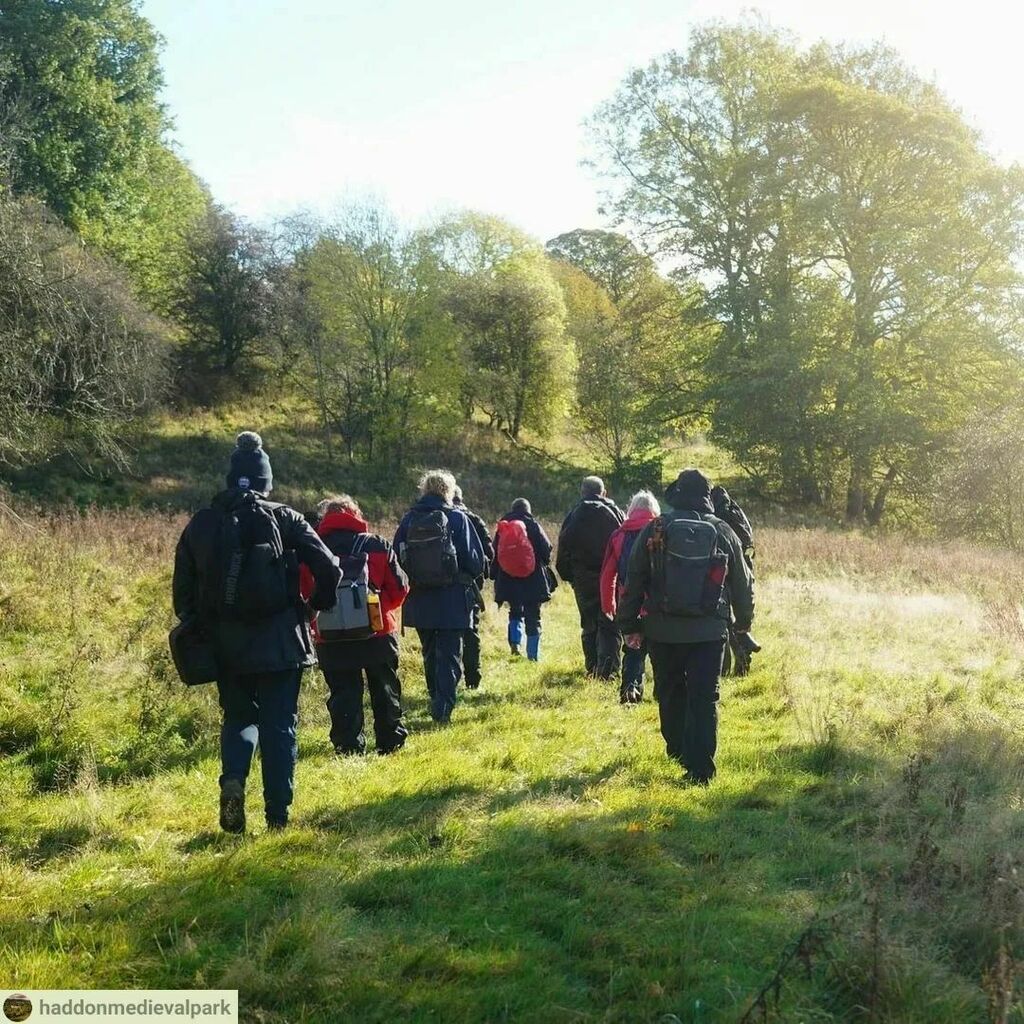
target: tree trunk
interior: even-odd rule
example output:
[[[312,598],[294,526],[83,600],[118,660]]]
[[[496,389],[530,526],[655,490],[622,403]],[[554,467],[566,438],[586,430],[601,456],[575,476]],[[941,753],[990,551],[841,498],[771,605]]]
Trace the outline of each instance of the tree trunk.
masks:
[[[867,514],[867,520],[870,526],[878,526],[884,514],[887,498],[896,479],[898,474],[895,466],[890,466],[883,481],[880,485]]]
[[[866,506],[866,495],[865,491],[869,475],[862,459],[856,457],[851,468],[847,492],[845,519],[847,523],[858,523],[863,520]]]

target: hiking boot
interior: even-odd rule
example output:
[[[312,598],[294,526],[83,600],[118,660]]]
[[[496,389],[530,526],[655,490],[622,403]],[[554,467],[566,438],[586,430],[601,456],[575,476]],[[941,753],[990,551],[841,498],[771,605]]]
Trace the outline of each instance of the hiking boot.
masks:
[[[690,773],[685,773],[681,781],[682,785],[689,787],[693,787],[706,788],[710,786],[711,778],[696,776]]]
[[[273,818],[267,818],[266,823],[268,831],[280,831],[286,828],[288,824],[287,819]]]
[[[245,792],[243,783],[237,779],[228,778],[224,781],[221,788],[220,801],[220,826],[223,831],[235,834],[245,833],[246,824],[245,813]]]
[[[510,643],[510,652],[513,657],[521,657],[522,651],[520,645]]]
[[[338,745],[333,748],[336,755],[341,757],[350,756],[360,756],[364,754],[364,750],[357,747],[351,748]]]

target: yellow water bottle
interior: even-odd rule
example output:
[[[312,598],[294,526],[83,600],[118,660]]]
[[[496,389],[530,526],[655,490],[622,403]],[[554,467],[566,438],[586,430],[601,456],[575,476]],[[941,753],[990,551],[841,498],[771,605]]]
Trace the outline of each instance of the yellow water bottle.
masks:
[[[383,632],[384,628],[383,616],[379,594],[374,591],[370,591],[367,596],[367,605],[370,627],[374,633],[378,633]]]

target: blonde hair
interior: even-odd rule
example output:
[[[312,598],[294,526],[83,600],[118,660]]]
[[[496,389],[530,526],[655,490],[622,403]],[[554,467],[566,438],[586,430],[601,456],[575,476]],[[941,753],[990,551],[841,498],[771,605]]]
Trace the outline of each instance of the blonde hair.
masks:
[[[419,483],[419,489],[421,496],[434,495],[442,498],[446,503],[451,504],[453,500],[457,484],[454,476],[450,471],[443,469],[427,470],[421,477]]]
[[[317,504],[317,512],[321,519],[328,514],[338,512],[347,512],[362,518],[362,512],[356,501],[348,494],[326,496]]]
[[[630,501],[627,512],[627,516],[639,510],[647,510],[657,517],[661,511],[659,502],[652,492],[645,490],[641,490],[634,494]]]

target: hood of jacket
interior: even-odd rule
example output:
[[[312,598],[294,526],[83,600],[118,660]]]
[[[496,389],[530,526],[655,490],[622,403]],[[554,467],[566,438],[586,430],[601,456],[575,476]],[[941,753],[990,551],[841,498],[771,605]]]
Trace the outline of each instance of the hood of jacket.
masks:
[[[618,507],[612,499],[605,495],[596,495],[583,498],[578,502],[578,508],[588,505],[598,505],[603,506],[613,512],[620,512]]]
[[[368,524],[361,518],[348,511],[334,511],[326,514],[317,527],[317,532],[322,538],[336,532],[369,533]]]
[[[714,508],[711,497],[711,483],[698,469],[688,469],[681,472],[675,481],[665,490],[665,499],[674,510],[714,514]]]
[[[464,511],[447,502],[439,496],[434,494],[428,494],[420,497],[412,508],[440,509],[444,509],[448,511]]]
[[[627,517],[620,529],[624,532],[638,532],[641,530],[656,517],[654,513],[648,509],[637,509]]]
[[[253,504],[257,501],[268,503],[267,498],[262,494],[249,489],[233,488],[228,488],[217,493],[210,501],[210,507],[221,513],[225,513],[248,504]]]

